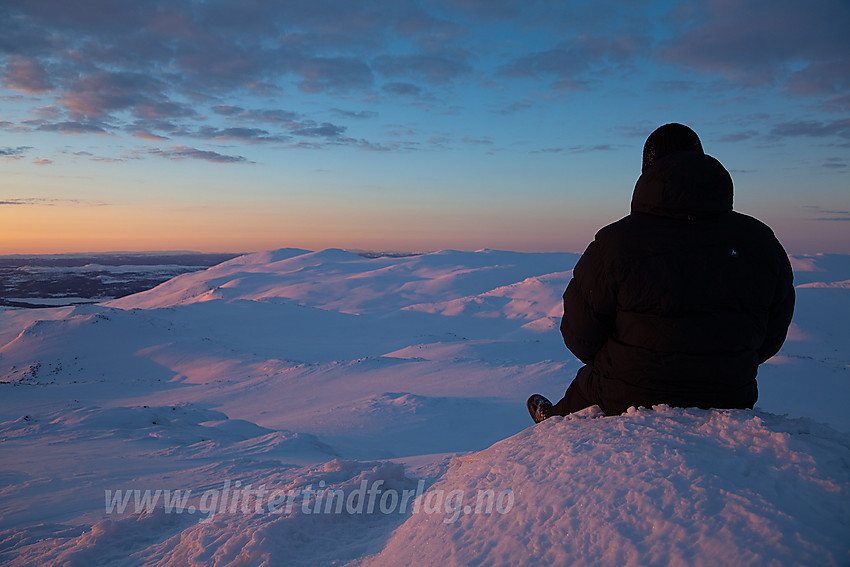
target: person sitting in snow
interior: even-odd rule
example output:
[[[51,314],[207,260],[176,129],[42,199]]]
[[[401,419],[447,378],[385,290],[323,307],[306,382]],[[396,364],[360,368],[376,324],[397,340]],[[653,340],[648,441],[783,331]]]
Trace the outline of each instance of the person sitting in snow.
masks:
[[[641,175],[635,184],[630,215],[600,230],[579,260],[563,297],[565,309],[560,328],[566,345],[584,365],[557,404],[536,393],[526,403],[535,422],[598,405],[606,415],[619,415],[629,408],[662,404],[678,407],[721,408],[752,408],[757,400],[757,367],[781,349],[794,311],[793,273],[786,253],[768,226],[753,218],[733,211],[733,184],[729,173],[716,159],[704,153],[698,135],[686,126],[674,123],[658,127],[645,142]]]

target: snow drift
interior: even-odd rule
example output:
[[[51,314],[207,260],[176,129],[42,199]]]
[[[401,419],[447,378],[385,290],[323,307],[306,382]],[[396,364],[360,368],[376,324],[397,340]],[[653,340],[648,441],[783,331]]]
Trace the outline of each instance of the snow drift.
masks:
[[[547,420],[481,452],[457,458],[431,492],[474,494],[487,490],[513,490],[513,506],[503,513],[477,513],[467,504],[432,506],[434,513],[414,515],[393,533],[385,549],[366,565],[667,565],[841,565],[847,563],[850,522],[848,470],[850,450],[847,437],[805,419],[791,420],[762,412],[683,410],[660,406],[654,410],[633,410],[622,416],[597,418],[592,408],[572,417]]]

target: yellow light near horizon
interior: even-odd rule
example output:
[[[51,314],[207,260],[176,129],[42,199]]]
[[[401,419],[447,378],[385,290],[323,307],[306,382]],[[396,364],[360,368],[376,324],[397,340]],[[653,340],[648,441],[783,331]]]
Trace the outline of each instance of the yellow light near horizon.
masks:
[[[0,254],[31,253],[91,252],[117,250],[148,250],[171,249],[177,244],[186,241],[197,241],[190,232],[183,229],[171,213],[149,209],[112,206],[56,205],[5,205],[0,212]]]
[[[62,205],[0,205],[0,254],[32,254],[129,250],[183,250],[239,252],[260,250],[290,246],[307,246],[338,238],[339,234],[318,235],[326,226],[315,226],[306,215],[286,214],[275,208],[253,208],[240,210],[232,208],[187,205],[179,207]]]
[[[582,219],[570,222],[566,232],[561,214],[498,209],[486,211],[447,210],[441,207],[379,207],[329,206],[325,203],[290,203],[271,202],[248,204],[185,203],[170,206],[146,204],[142,205],[40,204],[0,205],[0,254],[24,254],[115,251],[191,250],[205,252],[248,252],[286,247],[295,247],[316,250],[333,247],[373,250],[426,251],[448,248],[465,249],[494,248],[519,251],[582,251],[598,227],[593,220]]]

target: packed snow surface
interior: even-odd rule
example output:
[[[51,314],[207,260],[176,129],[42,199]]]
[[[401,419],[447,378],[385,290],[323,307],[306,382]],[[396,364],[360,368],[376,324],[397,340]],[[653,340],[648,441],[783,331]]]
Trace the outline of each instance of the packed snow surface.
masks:
[[[423,556],[432,565],[702,565],[820,565],[845,563],[848,540],[847,469],[850,453],[847,437],[804,419],[792,420],[763,412],[685,410],[659,406],[653,411],[633,410],[622,416],[595,419],[591,409],[566,418],[553,418],[473,455],[458,457],[444,477],[424,496],[422,504],[435,512],[413,514],[391,537],[385,549],[367,564],[381,565],[417,564]],[[491,514],[461,500],[461,496],[512,490],[512,507],[507,498],[495,500]],[[443,504],[435,502],[442,492]]]
[[[0,309],[0,563],[12,565],[702,565],[847,565],[850,561],[850,391],[849,367],[850,256],[793,256],[799,302],[787,344],[759,371],[760,402],[754,411],[708,411],[665,407],[633,409],[621,416],[602,416],[597,408],[532,426],[523,402],[534,391],[558,399],[580,366],[559,337],[560,299],[578,255],[446,251],[407,257],[366,258],[346,251],[285,249],[242,256],[201,272],[181,275],[151,290],[102,304],[37,310]]]

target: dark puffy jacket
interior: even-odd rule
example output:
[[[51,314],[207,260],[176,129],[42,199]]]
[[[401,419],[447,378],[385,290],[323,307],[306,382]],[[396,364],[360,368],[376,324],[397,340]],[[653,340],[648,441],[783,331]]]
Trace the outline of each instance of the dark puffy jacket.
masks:
[[[577,264],[564,296],[564,316],[560,327],[566,345],[587,367],[581,372],[590,372],[589,392],[606,414],[620,414],[631,406],[650,406],[661,403],[682,407],[751,408],[757,400],[757,366],[775,354],[783,344],[794,309],[793,277],[788,257],[769,227],[754,218],[732,211],[732,180],[719,161],[703,153],[689,151],[673,153],[647,168],[636,183],[630,215],[600,230]]]

